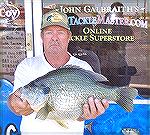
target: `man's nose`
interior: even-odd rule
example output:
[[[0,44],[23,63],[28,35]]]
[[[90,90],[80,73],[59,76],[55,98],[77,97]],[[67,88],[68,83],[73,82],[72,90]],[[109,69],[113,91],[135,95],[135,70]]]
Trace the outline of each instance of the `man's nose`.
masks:
[[[57,33],[53,33],[52,38],[52,40],[57,41],[58,41],[58,34]]]

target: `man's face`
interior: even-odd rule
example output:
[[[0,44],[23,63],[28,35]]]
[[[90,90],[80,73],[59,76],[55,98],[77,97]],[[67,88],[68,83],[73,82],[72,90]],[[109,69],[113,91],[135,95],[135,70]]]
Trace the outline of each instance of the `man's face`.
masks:
[[[67,52],[68,44],[71,36],[71,32],[64,28],[60,26],[48,26],[50,27],[46,27],[43,31],[42,34],[42,38],[44,46],[44,52],[47,53],[61,54],[61,52]]]

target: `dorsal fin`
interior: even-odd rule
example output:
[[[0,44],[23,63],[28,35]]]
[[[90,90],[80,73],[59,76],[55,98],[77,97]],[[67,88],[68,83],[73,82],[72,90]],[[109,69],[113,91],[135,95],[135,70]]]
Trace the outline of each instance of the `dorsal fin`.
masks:
[[[69,64],[71,65],[65,65],[58,68],[58,69],[61,68],[70,68],[81,69],[81,67],[80,66]]]
[[[101,74],[93,72],[93,71],[81,69],[84,70],[85,75],[86,74],[96,81],[100,82],[107,81],[108,81],[106,77]]]
[[[63,66],[57,69],[59,69],[64,68],[62,69],[66,68],[70,69],[74,69],[78,70],[82,72],[82,74],[84,74],[88,76],[94,80],[99,82],[108,81],[106,77],[101,74],[97,73],[93,72],[95,71],[86,70],[78,66],[74,65],[67,65]]]

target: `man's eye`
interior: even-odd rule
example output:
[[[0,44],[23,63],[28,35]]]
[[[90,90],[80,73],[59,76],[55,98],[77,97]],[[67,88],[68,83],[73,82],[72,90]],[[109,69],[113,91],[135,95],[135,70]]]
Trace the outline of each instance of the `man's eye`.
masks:
[[[62,31],[59,31],[58,34],[62,35],[66,34]]]
[[[45,32],[46,35],[48,35],[52,34],[52,31],[49,31]]]

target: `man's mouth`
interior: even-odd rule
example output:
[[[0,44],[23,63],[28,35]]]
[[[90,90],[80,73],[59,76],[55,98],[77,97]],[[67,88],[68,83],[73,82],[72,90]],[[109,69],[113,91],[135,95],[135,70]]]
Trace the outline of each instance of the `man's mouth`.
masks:
[[[48,44],[51,46],[59,46],[61,45],[57,42],[52,42]]]
[[[50,46],[60,46],[57,44],[50,44]]]

